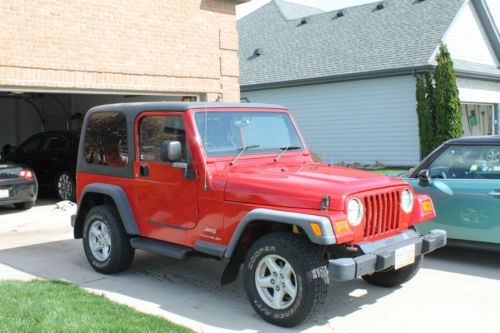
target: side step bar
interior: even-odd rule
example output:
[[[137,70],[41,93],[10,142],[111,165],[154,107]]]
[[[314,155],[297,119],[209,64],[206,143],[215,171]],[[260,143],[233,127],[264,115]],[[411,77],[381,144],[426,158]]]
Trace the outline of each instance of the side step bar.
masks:
[[[169,243],[147,238],[139,237],[135,237],[130,240],[131,246],[136,249],[144,250],[175,259],[181,260],[182,259],[186,259],[193,251],[193,249],[179,245]]]

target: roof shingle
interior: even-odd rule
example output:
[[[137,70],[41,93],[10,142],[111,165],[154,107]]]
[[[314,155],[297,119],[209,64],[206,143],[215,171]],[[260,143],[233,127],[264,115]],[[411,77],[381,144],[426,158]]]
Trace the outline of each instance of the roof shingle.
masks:
[[[464,3],[464,0],[427,0],[423,1],[407,0],[386,0],[384,9],[376,10],[373,3],[344,9],[344,17],[337,18],[334,11],[310,16],[307,24],[300,25],[300,19],[285,20],[275,0],[238,21],[240,39],[240,84],[244,86],[336,76],[429,65],[430,58]],[[252,57],[255,48],[263,48],[263,54],[258,57]]]

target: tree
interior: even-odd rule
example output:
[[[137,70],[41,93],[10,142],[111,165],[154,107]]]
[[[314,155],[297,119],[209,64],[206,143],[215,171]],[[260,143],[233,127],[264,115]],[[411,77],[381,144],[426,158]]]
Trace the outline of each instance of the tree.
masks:
[[[417,112],[419,124],[419,133],[422,158],[431,153],[437,146],[436,139],[436,119],[434,97],[434,86],[432,73],[427,73],[422,76],[418,76],[416,86]]]
[[[428,126],[430,123],[429,121],[428,104],[426,96],[425,82],[421,76],[417,76],[416,81],[416,90],[417,110],[420,144],[422,157],[425,156],[428,149],[430,137],[429,138]]]
[[[462,112],[453,64],[450,53],[444,43],[440,43],[439,53],[436,58],[437,64],[434,73],[434,96],[436,119],[436,132],[435,141],[436,145],[440,144],[450,139],[463,136],[462,116]]]
[[[431,120],[432,129],[430,133],[431,135],[429,141],[429,146],[428,153],[432,152],[441,143],[437,143],[435,135],[436,131],[436,119],[435,96],[435,92],[433,72],[425,73],[425,84],[427,104]]]

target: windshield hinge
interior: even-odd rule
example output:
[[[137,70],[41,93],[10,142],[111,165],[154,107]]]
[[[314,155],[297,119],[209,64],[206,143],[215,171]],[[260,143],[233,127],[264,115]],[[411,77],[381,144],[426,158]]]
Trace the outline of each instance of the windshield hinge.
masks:
[[[330,199],[328,195],[323,195],[322,197],[321,206],[321,210],[324,211],[328,211],[328,210],[330,203]]]

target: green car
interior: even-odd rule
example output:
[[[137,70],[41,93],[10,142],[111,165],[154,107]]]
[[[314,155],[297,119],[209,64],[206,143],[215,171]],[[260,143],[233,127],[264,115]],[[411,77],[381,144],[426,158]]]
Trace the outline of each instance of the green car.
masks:
[[[418,226],[419,231],[424,234],[433,229],[442,229],[448,231],[448,243],[461,246],[494,250],[500,251],[500,136],[489,136],[487,137],[466,137],[448,141],[438,148],[426,158],[420,164],[405,175],[399,175],[414,187],[415,192],[429,195],[433,201],[437,215],[436,219]]]

